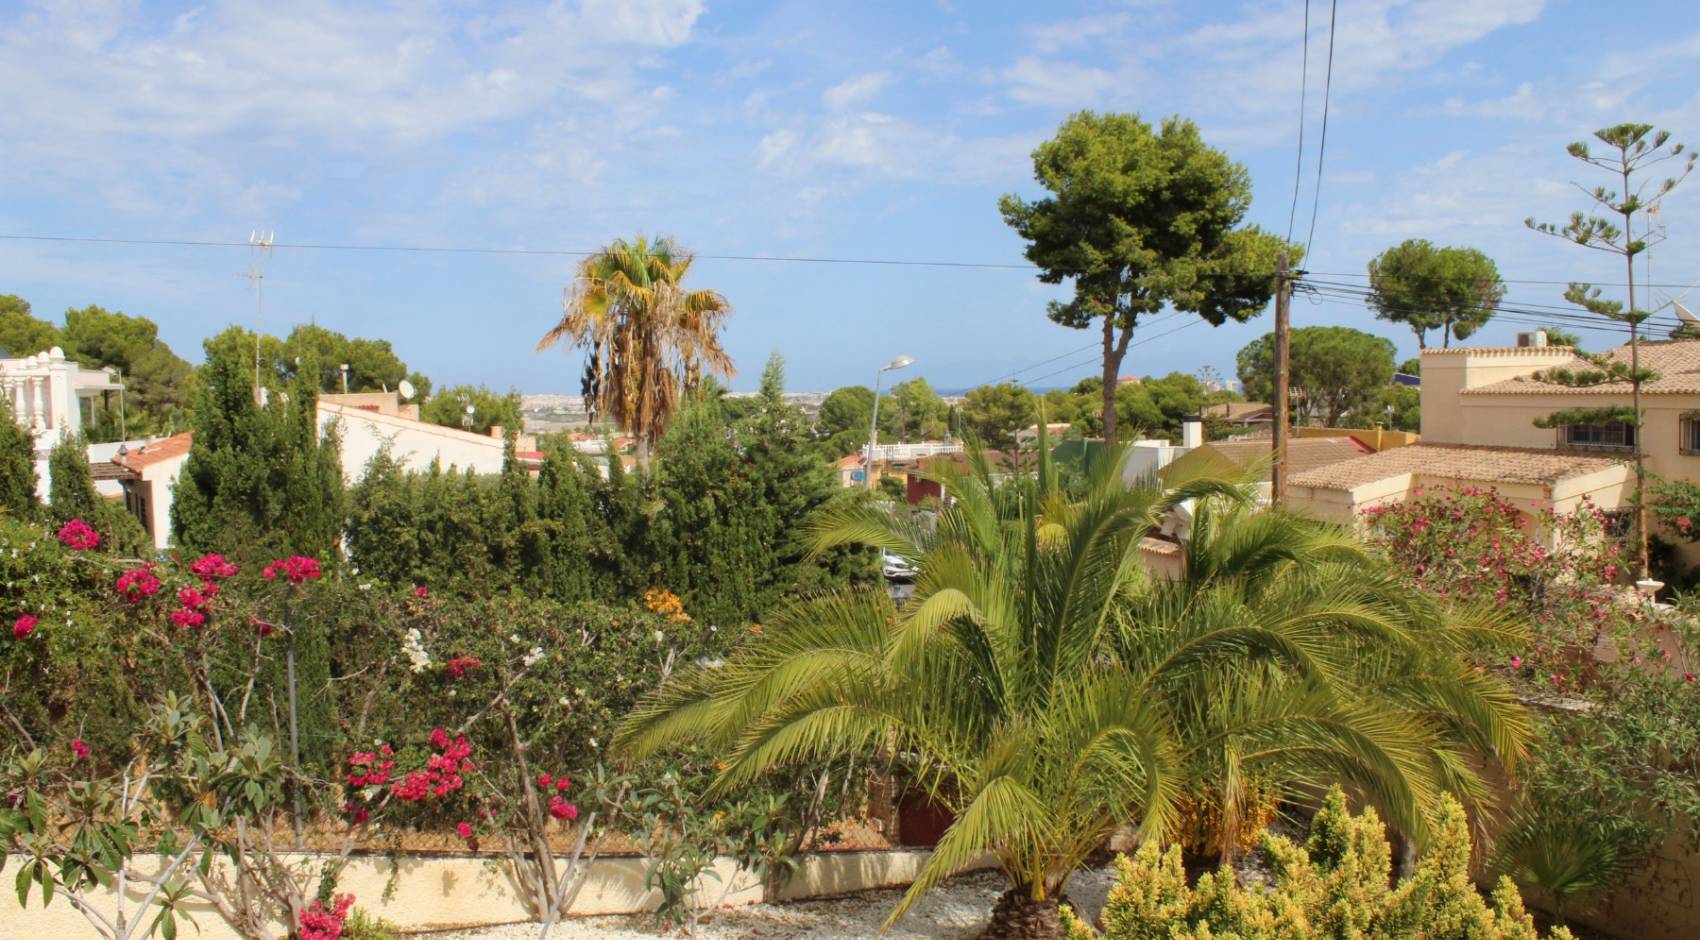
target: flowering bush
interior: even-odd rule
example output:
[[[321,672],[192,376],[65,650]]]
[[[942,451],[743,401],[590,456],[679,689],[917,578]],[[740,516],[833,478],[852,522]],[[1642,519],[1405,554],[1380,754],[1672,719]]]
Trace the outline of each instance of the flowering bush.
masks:
[[[72,519],[59,529],[57,537],[61,543],[70,548],[81,551],[92,550],[100,546],[101,538],[95,529],[80,519]]]
[[[292,585],[299,585],[309,580],[318,580],[322,575],[319,561],[314,558],[296,555],[291,557],[274,560],[263,569],[263,577],[267,580],[273,580],[281,575]]]

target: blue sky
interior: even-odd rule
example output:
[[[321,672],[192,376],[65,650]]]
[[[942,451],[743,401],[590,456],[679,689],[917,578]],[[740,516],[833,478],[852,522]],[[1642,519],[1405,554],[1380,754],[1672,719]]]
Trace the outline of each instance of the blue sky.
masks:
[[[700,253],[1019,263],[1022,245],[995,212],[1000,192],[1034,193],[1028,154],[1070,112],[1084,108],[1187,115],[1252,172],[1254,222],[1284,231],[1295,177],[1303,2],[995,3],[991,2],[703,3],[696,0],[590,0],[550,3],[46,3],[0,4],[0,233],[244,241],[259,226],[290,242],[580,250],[634,234],[671,235]],[[1507,279],[1622,278],[1603,258],[1526,232],[1524,217],[1560,218],[1581,205],[1570,180],[1592,181],[1562,146],[1608,122],[1650,120],[1700,144],[1700,8],[1689,2],[1610,4],[1587,0],[1353,0],[1340,4],[1326,166],[1310,271],[1361,273],[1372,254],[1408,236],[1477,246],[1496,258]],[[770,350],[786,356],[793,389],[868,382],[875,365],[906,352],[937,387],[964,387],[1008,375],[1050,386],[1094,371],[1088,350],[1036,366],[1093,338],[1049,323],[1042,307],[1057,292],[1020,270],[701,261],[693,276],[735,304],[726,340],[750,388]],[[577,392],[577,357],[531,350],[557,315],[573,257],[277,250],[268,262],[266,330],[310,319],[350,334],[389,337],[409,364],[443,383],[476,382],[529,392]],[[253,324],[245,250],[0,241],[0,291],[24,294],[44,316],[92,302],[154,318],[173,347],[197,360],[199,340],[231,323]],[[1130,353],[1125,374],[1232,368],[1234,352],[1268,328],[1267,314],[1245,325],[1175,329],[1158,320]],[[1654,250],[1655,282],[1700,281],[1700,179],[1667,202],[1668,241]],[[1314,0],[1301,231],[1309,221],[1328,6]],[[1412,354],[1415,340],[1362,307],[1295,300],[1294,325],[1349,324],[1386,334]],[[1511,301],[1558,304],[1558,286],[1514,284]],[[1526,324],[1490,325],[1479,341],[1501,343]]]

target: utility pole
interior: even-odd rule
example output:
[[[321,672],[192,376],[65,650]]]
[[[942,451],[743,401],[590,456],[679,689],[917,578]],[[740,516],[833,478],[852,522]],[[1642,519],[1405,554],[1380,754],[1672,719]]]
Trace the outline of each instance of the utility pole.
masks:
[[[1281,508],[1285,498],[1289,427],[1289,394],[1290,380],[1289,357],[1290,334],[1289,319],[1289,301],[1292,289],[1288,255],[1284,250],[1278,255],[1275,280],[1274,375],[1273,379],[1274,411],[1272,451],[1271,507],[1277,509]]]

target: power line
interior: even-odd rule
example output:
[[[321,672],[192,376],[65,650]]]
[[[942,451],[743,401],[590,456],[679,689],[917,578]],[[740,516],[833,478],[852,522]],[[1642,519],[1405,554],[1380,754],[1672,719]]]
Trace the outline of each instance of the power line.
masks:
[[[1172,329],[1137,340],[1129,344],[1129,349],[1160,339],[1205,322],[1202,318],[1188,316],[1186,322]],[[1099,360],[1096,356],[1026,381],[1021,384],[1031,387],[1035,383],[1090,364]]]
[[[1566,286],[1572,283],[1584,283],[1590,286],[1607,287],[1628,287],[1626,282],[1601,281],[1584,279],[1579,281],[1573,280],[1526,279],[1500,278],[1501,283],[1514,284]],[[1342,277],[1366,279],[1370,276],[1365,272],[1331,272],[1307,271],[1303,273],[1308,277]],[[1637,283],[1638,287],[1674,289],[1691,289],[1696,285],[1672,283]]]
[[[1598,326],[1604,322],[1601,317],[1572,307],[1561,307],[1545,305],[1511,304],[1500,303],[1496,305],[1476,305],[1470,309],[1486,312],[1494,316],[1510,313],[1542,318],[1552,321],[1564,321]],[[1301,283],[1312,291],[1367,301],[1374,297],[1373,291],[1350,285],[1342,285],[1307,279]],[[1642,323],[1673,328],[1682,322],[1674,316],[1648,316]],[[1389,307],[1392,311],[1410,313],[1426,313],[1430,311],[1409,307]]]
[[[1038,270],[1031,264],[836,257],[696,254],[696,260],[793,263],[1016,270]],[[545,256],[587,257],[599,253],[594,250],[566,249],[532,249],[447,246],[372,245],[327,243],[279,243],[270,246],[275,249],[299,250]],[[120,238],[21,234],[0,234],[0,240],[185,247],[249,248],[248,243],[216,240]]]
[[[1298,138],[1298,145],[1295,163],[1295,177],[1288,226],[1284,240],[1290,243],[1301,186],[1304,148],[1305,110],[1306,105],[1308,74],[1308,45],[1310,0],[1305,0],[1304,9],[1301,75],[1301,89],[1299,105]]]
[[[1313,204],[1313,211],[1305,246],[1308,255],[1314,239],[1314,232],[1318,211],[1323,174],[1331,90],[1332,66],[1335,38],[1335,27],[1338,0],[1331,0],[1330,8],[1329,37],[1325,78],[1325,88]]]

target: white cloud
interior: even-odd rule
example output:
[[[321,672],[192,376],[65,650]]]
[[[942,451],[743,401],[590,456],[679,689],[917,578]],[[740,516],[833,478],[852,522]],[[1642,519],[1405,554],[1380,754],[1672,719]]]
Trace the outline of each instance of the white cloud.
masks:
[[[757,165],[764,170],[773,167],[793,152],[798,141],[798,136],[794,131],[782,128],[764,136],[757,145]]]
[[[573,5],[534,3],[466,21],[455,7],[408,3],[377,9],[317,0],[279,6],[220,0],[174,19],[164,31],[145,20],[137,4],[113,3],[92,12],[86,5],[43,4],[0,23],[0,149],[8,154],[0,173],[85,189],[90,179],[158,179],[175,188],[194,178],[199,199],[222,175],[207,168],[236,160],[275,160],[291,174],[310,161],[283,159],[286,154],[350,153],[372,158],[520,116],[621,107],[651,87],[637,81],[653,54],[687,41],[703,9],[700,0],[589,0]]]
[[[891,80],[891,75],[887,72],[874,72],[856,76],[827,88],[822,95],[822,102],[828,108],[835,111],[841,111],[856,105],[862,104],[874,98]]]
[[[1035,48],[1042,53],[1051,54],[1068,48],[1091,44],[1107,37],[1117,36],[1126,30],[1131,20],[1127,13],[1111,13],[1075,18],[1028,28],[1027,32],[1032,37]]]
[[[1525,81],[1510,95],[1496,99],[1471,102],[1455,97],[1445,100],[1442,111],[1449,116],[1523,120],[1530,121],[1538,119],[1546,113],[1545,102],[1536,97],[1534,83]]]
[[[1042,59],[1034,56],[1023,56],[1007,67],[992,74],[990,79],[1005,86],[1009,97],[1026,104],[1065,107],[1081,107],[1091,104],[1124,84],[1117,76],[1106,70],[1062,61]]]

